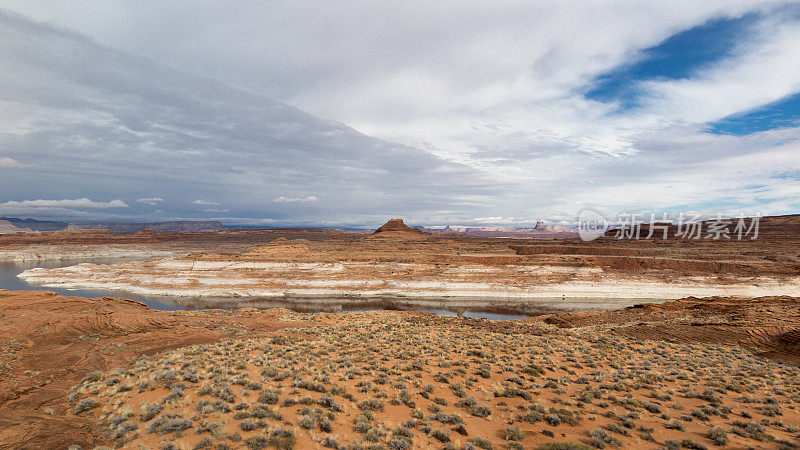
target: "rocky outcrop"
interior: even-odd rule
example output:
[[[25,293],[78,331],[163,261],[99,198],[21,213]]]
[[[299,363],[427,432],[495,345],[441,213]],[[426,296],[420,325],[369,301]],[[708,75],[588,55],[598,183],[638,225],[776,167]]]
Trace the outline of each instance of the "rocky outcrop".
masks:
[[[0,220],[0,234],[18,233],[22,233],[33,232],[29,229],[22,229],[15,226],[7,220]]]
[[[374,235],[385,233],[414,233],[421,234],[424,232],[416,228],[412,228],[405,224],[402,218],[393,218],[377,229],[373,234]]]
[[[408,226],[407,226],[401,218],[393,218],[377,229],[373,234],[376,234],[386,232],[421,232]]]

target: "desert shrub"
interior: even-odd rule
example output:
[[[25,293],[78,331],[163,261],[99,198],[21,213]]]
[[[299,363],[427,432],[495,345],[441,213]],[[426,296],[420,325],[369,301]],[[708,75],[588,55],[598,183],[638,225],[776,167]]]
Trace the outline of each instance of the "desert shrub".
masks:
[[[294,431],[279,426],[270,427],[268,438],[269,438],[269,444],[279,449],[290,449],[294,448],[296,439]]]
[[[511,441],[517,441],[521,440],[525,437],[525,433],[521,429],[520,427],[516,426],[512,426],[503,431],[503,435],[504,439]]]
[[[473,416],[481,418],[486,417],[492,414],[491,408],[487,406],[483,405],[477,405],[470,411]]]
[[[139,429],[139,425],[133,421],[127,420],[118,425],[116,428],[114,439],[117,440],[124,437],[128,433]]]
[[[616,447],[622,446],[621,441],[615,437],[609,434],[605,430],[599,428],[597,429],[591,430],[589,434],[591,438],[589,443],[594,447],[602,449],[609,445]]]
[[[490,441],[484,438],[479,437],[475,437],[468,442],[473,445],[475,445],[474,446],[484,450],[492,450],[492,445]]]
[[[561,420],[559,416],[555,414],[549,414],[545,416],[544,415],[544,419],[549,425],[554,426],[558,426],[561,422]]]
[[[410,444],[405,440],[398,438],[394,438],[389,441],[388,446],[390,450],[405,450],[409,448]]]
[[[330,433],[333,429],[333,425],[330,421],[326,419],[322,419],[319,424],[319,427],[322,432]]]
[[[538,411],[534,410],[529,410],[528,412],[522,415],[517,415],[517,420],[521,420],[530,423],[535,423],[544,419],[544,415]]]
[[[244,419],[246,420],[241,421],[239,425],[242,430],[246,432],[253,431],[259,428],[257,422],[251,419]]]
[[[213,444],[213,440],[210,437],[206,437],[195,445],[192,450],[199,450],[209,448],[211,448]],[[216,445],[216,450],[221,450],[219,446],[220,445]]]
[[[539,450],[591,450],[591,447],[584,444],[567,443],[557,442],[555,443],[549,443],[543,444],[538,447]]]
[[[680,431],[685,431],[685,426],[680,422],[676,420],[674,420],[665,425],[665,428],[670,429],[672,429]]]
[[[708,448],[707,446],[701,443],[699,443],[689,439],[685,439],[681,441],[681,445],[685,448],[695,450],[707,450]]]
[[[183,376],[183,380],[186,381],[193,383],[196,383],[200,381],[199,375],[196,370],[192,371],[188,370],[184,372]]]
[[[661,408],[659,404],[652,402],[644,402],[642,405],[646,410],[654,414],[660,414],[661,412]]]
[[[631,429],[635,428],[635,422],[632,418],[628,417],[626,417],[622,419],[622,426]]]
[[[318,402],[318,404],[335,412],[342,412],[343,410],[342,406],[332,397],[328,395],[324,395]]]
[[[463,423],[463,419],[456,414],[447,414],[439,413],[434,415],[433,419],[438,421],[444,424],[458,424]]]
[[[326,448],[330,448],[337,449],[339,448],[338,440],[335,437],[331,436],[327,436],[326,438],[322,440],[321,445]]]
[[[306,429],[311,429],[315,428],[317,424],[317,420],[316,418],[312,416],[307,415],[302,417],[299,421],[299,426]]]
[[[432,429],[430,433],[430,436],[438,440],[443,443],[450,442],[450,432],[449,430],[437,429]]]
[[[177,375],[176,371],[172,369],[167,369],[169,370],[160,371],[156,373],[154,379],[158,381],[164,381],[168,385],[172,383],[173,381],[177,379]]]
[[[372,422],[374,419],[374,413],[369,412],[365,412],[358,415],[355,419],[355,425],[354,430],[360,433],[364,433],[368,432],[371,427],[372,429]]]
[[[410,440],[412,437],[413,439],[413,432],[407,427],[402,425],[397,427],[393,430],[393,435],[402,438]]]
[[[258,400],[260,403],[269,404],[277,404],[279,400],[279,392],[275,391],[266,390],[261,392],[260,392]]]
[[[378,442],[382,440],[385,436],[385,432],[381,428],[375,427],[371,427],[365,434],[365,440],[372,442]]]
[[[150,423],[147,428],[147,433],[156,433],[161,435],[178,432],[194,427],[192,423],[189,419],[184,418],[178,414],[171,413],[162,415],[157,418]]]
[[[141,410],[140,419],[145,422],[149,421],[152,419],[164,409],[163,405],[158,403],[148,404],[144,402],[141,406]]]
[[[92,371],[85,376],[82,381],[86,383],[99,381],[103,379],[103,373],[99,371]]]
[[[782,415],[782,411],[780,407],[779,406],[774,404],[764,406],[761,410],[761,413],[765,416],[769,417],[773,417],[777,416]]]
[[[270,447],[270,441],[269,436],[261,434],[246,439],[244,442],[247,447],[251,449],[262,449]]]
[[[726,432],[721,429],[717,428],[710,429],[707,434],[707,437],[712,440],[715,444],[719,446],[725,446],[728,442],[728,438]]]
[[[463,398],[467,396],[467,393],[465,389],[463,384],[459,382],[458,382],[451,385],[451,389],[456,396],[460,398]]]
[[[549,412],[558,416],[561,422],[569,424],[574,426],[580,424],[580,417],[575,413],[567,409],[561,408],[550,408]]]
[[[618,425],[614,423],[612,423],[607,426],[608,430],[616,433],[619,434],[627,436],[629,435],[628,431],[625,428]]]
[[[508,398],[519,397],[524,399],[528,401],[532,401],[532,395],[528,392],[524,390],[518,388],[512,387],[506,387],[501,390],[493,392],[495,397],[501,397]]]
[[[383,410],[384,408],[383,403],[375,399],[370,399],[362,401],[358,404],[358,408],[364,411],[368,411]]]
[[[101,403],[94,398],[89,397],[81,400],[77,403],[74,409],[74,413],[77,414],[99,407]]]
[[[765,428],[760,424],[753,422],[744,422],[739,420],[733,421],[733,427],[730,431],[740,436],[747,437],[763,442],[770,442],[775,440],[774,436],[767,434]]]

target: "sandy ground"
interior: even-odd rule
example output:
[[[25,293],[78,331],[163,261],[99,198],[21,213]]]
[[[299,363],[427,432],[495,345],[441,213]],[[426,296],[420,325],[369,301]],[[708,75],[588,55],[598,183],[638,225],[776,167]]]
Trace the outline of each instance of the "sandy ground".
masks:
[[[299,448],[386,446],[392,448],[490,448],[534,448],[553,443],[634,448],[709,447],[722,442],[732,448],[783,448],[800,444],[800,369],[790,363],[800,352],[798,298],[779,297],[752,299],[689,299],[610,312],[563,313],[515,321],[490,321],[394,311],[304,314],[284,310],[258,310],[161,312],[124,299],[83,299],[42,292],[0,292],[0,350],[4,363],[0,370],[0,448],[64,448],[74,444],[89,448],[101,444],[125,448],[264,448],[268,445]]]

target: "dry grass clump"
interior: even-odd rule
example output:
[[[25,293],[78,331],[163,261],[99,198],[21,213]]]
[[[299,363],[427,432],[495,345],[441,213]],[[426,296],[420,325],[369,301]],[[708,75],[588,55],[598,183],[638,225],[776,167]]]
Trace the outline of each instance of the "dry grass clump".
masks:
[[[297,315],[307,326],[292,330],[292,336],[234,340],[185,348],[150,358],[143,357],[122,370],[91,374],[70,392],[76,413],[91,414],[101,421],[115,445],[160,447],[162,441],[189,448],[390,448],[439,447],[476,449],[536,447],[562,449],[652,446],[701,448],[712,445],[755,446],[761,443],[797,440],[800,397],[800,372],[796,368],[768,363],[736,348],[630,340],[599,332],[554,330],[535,334],[511,334],[478,326],[465,326],[460,319],[409,315],[385,312]]]

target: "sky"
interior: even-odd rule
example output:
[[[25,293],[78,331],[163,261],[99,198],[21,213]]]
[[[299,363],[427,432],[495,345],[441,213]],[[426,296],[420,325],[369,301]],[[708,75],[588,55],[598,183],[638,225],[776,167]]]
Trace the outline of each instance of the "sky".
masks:
[[[587,207],[606,213],[701,211],[707,214],[791,214],[800,210],[800,2],[704,1],[503,1],[469,2],[302,1],[282,2],[230,1],[0,0],[0,216],[71,220],[148,220],[205,219],[260,226],[375,226],[394,216],[422,226],[477,225],[531,226],[536,220],[569,224]]]

